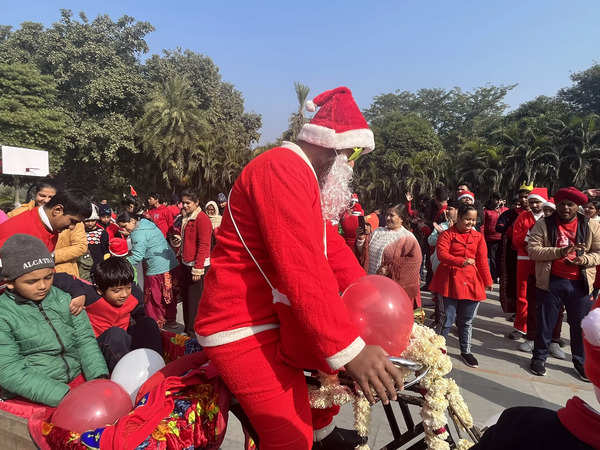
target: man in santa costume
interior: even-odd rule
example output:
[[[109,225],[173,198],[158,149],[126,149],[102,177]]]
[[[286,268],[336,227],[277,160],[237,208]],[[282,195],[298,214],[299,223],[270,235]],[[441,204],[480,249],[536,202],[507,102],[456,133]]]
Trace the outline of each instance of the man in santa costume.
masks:
[[[554,196],[557,209],[554,214],[537,222],[530,232],[528,247],[529,256],[535,263],[537,294],[537,321],[538,331],[530,367],[531,372],[540,376],[545,375],[545,362],[554,328],[562,307],[566,308],[570,332],[570,343],[574,367],[579,377],[588,382],[584,369],[584,351],[580,327],[581,321],[590,309],[591,297],[597,266],[600,262],[600,222],[591,221],[584,215],[578,212],[580,206],[587,203],[587,196],[575,188],[560,188]]]
[[[600,412],[584,401],[576,396],[567,401],[566,406],[557,411],[536,407],[513,407],[504,411],[497,422],[484,433],[480,441],[470,450],[530,450],[534,449],[555,450],[583,450],[600,449]],[[600,308],[595,307],[580,323],[583,330],[585,353],[585,370],[594,386],[595,396],[600,404]]]
[[[287,142],[258,156],[247,165],[233,186],[211,259],[211,269],[205,278],[205,287],[196,318],[195,328],[198,340],[249,418],[258,435],[261,450],[344,449],[354,448],[359,442],[356,432],[335,428],[332,421],[337,409],[311,411],[303,369],[317,369],[330,374],[343,368],[359,383],[369,400],[373,400],[372,387],[385,402],[396,397],[394,383],[401,383],[400,373],[390,362],[382,347],[366,345],[359,335],[339,294],[365,273],[331,222],[349,205],[352,192],[349,188],[353,162],[360,154],[374,150],[373,135],[348,89],[341,87],[323,93],[307,104],[309,111],[321,107],[312,120],[301,129],[296,144]]]

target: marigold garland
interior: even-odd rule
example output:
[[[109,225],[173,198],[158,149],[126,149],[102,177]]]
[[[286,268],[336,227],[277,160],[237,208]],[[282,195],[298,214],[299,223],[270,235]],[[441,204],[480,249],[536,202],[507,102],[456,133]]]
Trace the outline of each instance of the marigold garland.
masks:
[[[450,359],[447,354],[445,338],[437,334],[431,329],[422,325],[414,324],[408,346],[401,357],[420,363],[429,368],[428,372],[418,384],[423,388],[424,403],[421,412],[425,433],[425,442],[430,450],[449,450],[446,410],[450,407],[459,420],[459,427],[467,429],[473,427],[473,419],[456,383],[453,379],[444,377],[453,369]],[[371,406],[359,388],[355,394],[349,387],[341,385],[336,377],[319,374],[321,388],[309,390],[311,407],[322,409],[335,405],[341,406],[346,403],[353,402],[355,430],[362,437],[368,438]],[[457,450],[468,450],[474,443],[467,439],[458,439]],[[367,444],[357,447],[358,450],[370,450]],[[403,369],[403,377],[406,379],[410,371]]]

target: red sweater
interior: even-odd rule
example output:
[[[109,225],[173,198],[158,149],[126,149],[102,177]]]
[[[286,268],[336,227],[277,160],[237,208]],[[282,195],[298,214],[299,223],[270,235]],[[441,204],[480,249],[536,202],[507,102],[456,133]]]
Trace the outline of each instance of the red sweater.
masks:
[[[43,223],[39,214],[39,208],[37,208],[19,214],[0,224],[0,248],[8,238],[16,234],[26,234],[34,236],[40,239],[46,246],[50,252],[54,251],[59,234],[50,232]]]
[[[487,247],[483,235],[474,229],[469,232],[461,233],[454,226],[440,234],[437,243],[437,254],[440,264],[437,269],[430,284],[430,290],[443,296],[455,299],[465,299],[481,301],[486,299],[485,288],[493,283],[490,273],[487,257]],[[475,265],[462,266],[467,257],[475,260]]]
[[[174,218],[172,212],[168,208],[161,204],[157,207],[149,210],[148,213],[149,217],[161,231],[166,238],[168,230],[173,224]]]
[[[527,243],[526,239],[529,231],[535,224],[537,220],[531,211],[524,211],[518,216],[513,225],[512,240],[513,247],[517,252],[517,258],[520,260],[530,260],[527,251]]]
[[[138,306],[139,302],[133,295],[130,295],[123,305],[118,307],[111,304],[103,298],[101,298],[85,308],[96,337],[100,336],[103,332],[112,327],[117,327],[126,330],[129,326],[132,311]]]
[[[342,237],[325,224],[322,216],[319,187],[315,173],[309,161],[298,146],[288,143],[285,148],[275,148],[260,155],[249,163],[235,182],[228,207],[217,236],[217,242],[211,256],[211,268],[206,275],[203,295],[199,305],[195,327],[201,346],[215,346],[234,342],[267,329],[280,328],[279,354],[286,363],[298,368],[315,368],[325,371],[337,370],[356,356],[365,347],[339,294],[351,282],[365,274]],[[230,210],[246,244],[275,288],[271,289],[246,250],[235,230],[229,212]]]
[[[201,274],[204,267],[210,265],[210,250],[212,234],[212,223],[206,214],[199,209],[197,209],[188,220],[183,227],[182,232],[181,258],[184,265],[193,266],[193,273]]]

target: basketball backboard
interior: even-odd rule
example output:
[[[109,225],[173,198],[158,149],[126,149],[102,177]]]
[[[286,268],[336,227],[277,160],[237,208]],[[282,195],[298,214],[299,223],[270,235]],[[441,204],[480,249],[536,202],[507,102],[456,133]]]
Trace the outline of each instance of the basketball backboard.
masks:
[[[9,175],[34,176],[43,177],[49,175],[49,165],[48,152],[43,150],[38,150],[23,148],[8,146],[1,146],[2,168],[2,173]]]

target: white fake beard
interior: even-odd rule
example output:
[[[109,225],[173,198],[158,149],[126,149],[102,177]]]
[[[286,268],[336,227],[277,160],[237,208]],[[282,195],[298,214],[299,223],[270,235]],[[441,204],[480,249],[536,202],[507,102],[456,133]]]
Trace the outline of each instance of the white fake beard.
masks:
[[[326,220],[339,220],[341,214],[348,209],[352,196],[352,191],[350,185],[353,173],[352,167],[348,163],[347,155],[339,154],[335,159],[333,164],[330,170],[326,176],[320,191],[321,195],[321,205],[323,218]]]

